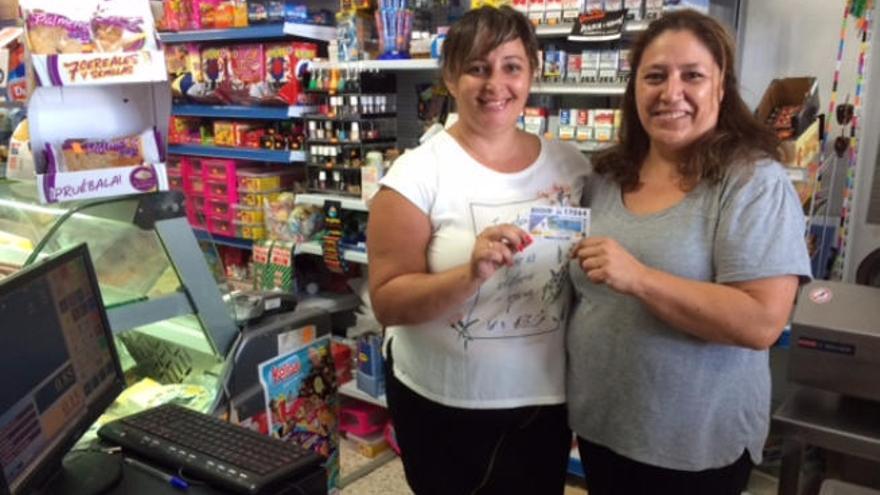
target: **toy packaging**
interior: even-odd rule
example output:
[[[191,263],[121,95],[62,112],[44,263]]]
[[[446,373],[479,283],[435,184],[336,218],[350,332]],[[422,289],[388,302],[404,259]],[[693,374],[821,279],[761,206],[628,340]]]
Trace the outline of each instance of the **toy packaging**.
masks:
[[[218,84],[227,79],[229,61],[231,56],[230,50],[225,47],[206,47],[201,50],[200,56],[201,58],[202,74],[206,82],[210,88],[215,88]]]
[[[248,44],[234,46],[231,50],[231,61],[229,67],[229,71],[230,79],[236,84],[257,84],[263,82],[265,77],[265,62],[262,44]]]

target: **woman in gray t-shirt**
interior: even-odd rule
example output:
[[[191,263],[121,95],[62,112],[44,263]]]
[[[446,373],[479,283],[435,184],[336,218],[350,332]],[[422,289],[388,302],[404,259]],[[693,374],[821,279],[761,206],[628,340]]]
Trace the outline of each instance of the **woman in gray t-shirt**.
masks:
[[[624,95],[621,143],[593,159],[595,171],[585,191],[585,200],[592,209],[591,236],[575,247],[570,273],[578,296],[569,324],[567,393],[571,426],[578,436],[590,495],[651,493],[738,494],[745,488],[752,465],[759,462],[769,423],[770,383],[767,349],[777,340],[788,318],[800,280],[810,276],[801,204],[778,161],[778,143],[774,134],[755,120],[738,94],[732,42],[718,21],[693,11],[679,11],[655,20],[631,48],[632,77]]]

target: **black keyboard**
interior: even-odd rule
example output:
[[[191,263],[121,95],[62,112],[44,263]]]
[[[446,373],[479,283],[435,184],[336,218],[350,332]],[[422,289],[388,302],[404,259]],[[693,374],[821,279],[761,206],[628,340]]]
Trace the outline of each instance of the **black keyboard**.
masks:
[[[176,468],[182,468],[187,476],[196,477],[210,484],[243,494],[255,494],[278,481],[295,478],[314,471],[324,462],[320,456],[297,445],[281,441],[207,415],[174,405],[163,405],[104,425],[98,430],[99,437],[161,464]]]

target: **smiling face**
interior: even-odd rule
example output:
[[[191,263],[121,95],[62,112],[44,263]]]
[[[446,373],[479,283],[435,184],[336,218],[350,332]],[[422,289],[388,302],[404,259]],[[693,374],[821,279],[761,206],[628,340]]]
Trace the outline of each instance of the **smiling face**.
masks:
[[[650,139],[651,149],[666,154],[676,155],[717,125],[720,105],[724,95],[722,71],[709,50],[694,34],[687,30],[666,31],[657,37],[645,50],[636,73],[635,96],[639,119]]]
[[[524,46],[519,38],[501,44],[484,56],[465,62],[461,68],[461,73],[456,77],[445,81],[450,93],[455,97],[459,114],[459,120],[470,130],[485,133],[514,130],[517,119],[522,112],[529,94],[532,72]]]

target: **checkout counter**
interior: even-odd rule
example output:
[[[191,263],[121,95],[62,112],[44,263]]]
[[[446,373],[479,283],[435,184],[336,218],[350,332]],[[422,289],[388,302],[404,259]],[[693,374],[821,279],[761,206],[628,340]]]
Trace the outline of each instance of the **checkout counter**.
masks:
[[[773,415],[774,427],[783,435],[783,454],[778,494],[783,495],[801,494],[801,471],[806,446],[811,446],[880,463],[880,289],[828,281],[816,281],[803,287],[793,316],[789,362],[789,380],[798,385]]]
[[[226,292],[221,273],[213,273],[205,259],[205,251],[219,259],[213,244],[199,243],[184,215],[182,195],[171,192],[45,205],[39,203],[34,183],[0,180],[0,279],[38,260],[81,243],[88,244],[128,387],[80,443],[91,441],[100,424],[170,400],[208,414],[221,412],[253,428],[274,432],[272,421],[278,411],[266,418],[268,391],[261,382],[261,372],[270,372],[273,361],[298,348],[321,370],[329,366],[330,379],[324,379],[320,397],[307,400],[318,417],[313,428],[304,430],[292,419],[282,426],[289,435],[281,437],[304,444],[329,457],[327,468],[333,487],[338,483],[338,441],[336,423],[336,388],[329,348],[331,314],[321,309],[301,307],[254,322],[238,323],[234,301]],[[143,479],[144,493],[161,493],[150,489],[151,481],[137,473],[132,478]],[[206,486],[193,493],[214,493]],[[132,486],[124,493],[139,493]]]

